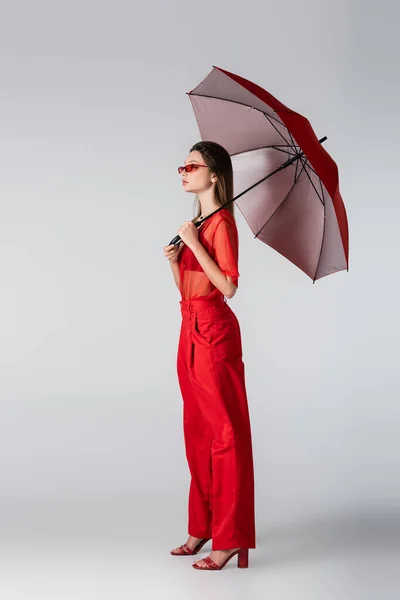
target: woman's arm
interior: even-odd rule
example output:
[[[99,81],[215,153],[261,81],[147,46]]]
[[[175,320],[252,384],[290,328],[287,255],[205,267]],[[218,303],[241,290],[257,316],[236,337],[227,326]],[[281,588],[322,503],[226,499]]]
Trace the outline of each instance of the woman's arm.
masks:
[[[231,276],[225,276],[216,263],[211,257],[201,243],[198,241],[192,246],[192,250],[196,258],[213,285],[218,288],[221,293],[227,298],[230,299],[235,295],[237,288],[233,283]]]
[[[163,250],[164,254],[169,261],[171,266],[175,282],[179,291],[180,289],[180,269],[178,259],[180,253],[183,247],[183,243],[181,241],[178,246],[172,244],[164,247]]]
[[[170,261],[170,263],[174,278],[177,287],[179,291],[180,289],[180,270],[179,263]]]

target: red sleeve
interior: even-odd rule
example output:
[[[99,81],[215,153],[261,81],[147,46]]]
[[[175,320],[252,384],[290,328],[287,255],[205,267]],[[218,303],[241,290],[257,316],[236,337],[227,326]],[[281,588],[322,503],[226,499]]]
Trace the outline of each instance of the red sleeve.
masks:
[[[222,272],[226,275],[232,277],[233,283],[237,288],[238,284],[239,273],[238,268],[238,234],[236,224],[227,220],[222,219],[216,226],[213,236],[212,244],[214,252],[214,259]]]

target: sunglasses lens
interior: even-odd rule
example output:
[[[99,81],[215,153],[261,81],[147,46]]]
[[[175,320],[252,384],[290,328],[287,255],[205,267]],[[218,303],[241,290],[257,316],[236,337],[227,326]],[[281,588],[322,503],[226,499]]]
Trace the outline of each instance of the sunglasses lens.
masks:
[[[178,169],[178,173],[181,174],[182,174],[183,171],[185,171],[188,173],[189,173],[198,168],[198,165],[194,164],[189,164],[185,166],[180,166]]]

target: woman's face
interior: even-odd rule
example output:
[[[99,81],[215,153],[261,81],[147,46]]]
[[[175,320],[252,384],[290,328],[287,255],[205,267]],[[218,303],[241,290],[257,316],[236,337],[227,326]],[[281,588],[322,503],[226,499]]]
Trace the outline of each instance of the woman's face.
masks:
[[[194,169],[190,172],[183,171],[181,175],[182,179],[182,186],[185,191],[197,194],[203,192],[213,186],[214,182],[211,180],[216,178],[215,177],[208,167],[201,166]],[[199,151],[192,151],[187,157],[184,164],[186,165],[193,164],[205,165],[202,155]]]

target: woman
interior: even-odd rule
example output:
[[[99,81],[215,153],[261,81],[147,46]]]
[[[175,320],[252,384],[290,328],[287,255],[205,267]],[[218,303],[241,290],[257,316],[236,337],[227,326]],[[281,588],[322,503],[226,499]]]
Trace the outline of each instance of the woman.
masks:
[[[182,240],[178,247],[171,245],[164,247],[164,253],[171,265],[175,281],[181,295],[182,322],[177,357],[177,372],[183,400],[183,417],[186,454],[191,476],[188,510],[188,541],[170,552],[175,555],[196,555],[206,542],[212,538],[212,550],[208,557],[193,564],[196,569],[219,570],[237,553],[239,567],[248,567],[248,548],[255,548],[254,483],[251,432],[246,392],[240,328],[236,317],[224,298],[232,299],[238,287],[238,234],[234,216],[233,195],[233,176],[230,156],[222,146],[213,142],[199,142],[192,147],[183,167],[178,168],[185,191],[195,193],[198,204],[196,217],[179,228],[178,233]],[[209,218],[197,228],[193,224],[226,204],[228,205]]]

